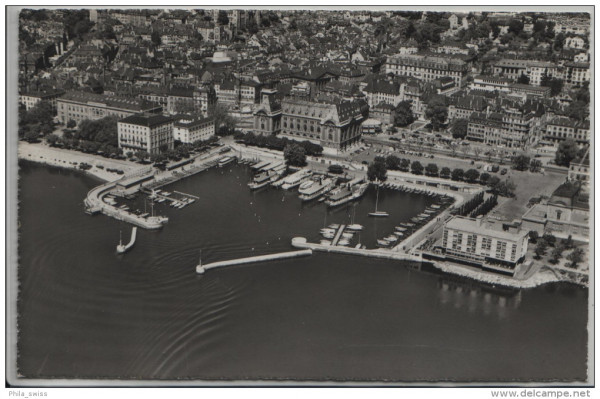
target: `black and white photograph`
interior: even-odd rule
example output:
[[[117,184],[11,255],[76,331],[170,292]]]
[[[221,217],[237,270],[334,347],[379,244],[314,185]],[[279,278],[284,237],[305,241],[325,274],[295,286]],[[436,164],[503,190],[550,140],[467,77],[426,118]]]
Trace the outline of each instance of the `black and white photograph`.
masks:
[[[594,383],[594,83],[594,7],[589,5],[537,6],[245,6],[207,5],[6,6],[6,388],[117,387],[493,387],[529,395],[521,387],[560,387],[574,398],[589,396]]]

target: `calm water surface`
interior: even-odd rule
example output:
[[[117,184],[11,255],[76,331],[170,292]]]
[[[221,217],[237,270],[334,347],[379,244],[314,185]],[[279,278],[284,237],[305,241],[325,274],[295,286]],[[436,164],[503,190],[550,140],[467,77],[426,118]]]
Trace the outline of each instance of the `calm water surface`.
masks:
[[[68,171],[51,169],[23,162],[20,169],[19,372],[25,377],[197,379],[279,379],[429,381],[515,381],[582,380],[586,378],[588,291],[568,284],[552,285],[523,291],[501,290],[443,275],[424,265],[421,270],[400,262],[317,253],[310,257],[213,270],[200,277],[194,273],[201,248],[203,262],[214,261],[291,249],[290,239],[297,234],[317,241],[318,231],[324,224],[356,222],[366,226],[359,241],[373,248],[376,239],[391,233],[393,226],[425,209],[433,198],[381,190],[378,207],[392,215],[384,220],[366,217],[375,207],[375,191],[370,189],[359,204],[330,211],[321,203],[302,204],[296,193],[269,188],[253,193],[246,187],[250,174],[248,167],[235,166],[211,170],[165,188],[197,195],[201,200],[181,210],[158,204],[154,211],[168,216],[171,221],[159,232],[139,230],[135,247],[124,256],[114,253],[122,229],[124,240],[129,238],[130,226],[102,215],[91,217],[83,213],[83,198],[98,181]],[[144,207],[141,197],[136,206]]]

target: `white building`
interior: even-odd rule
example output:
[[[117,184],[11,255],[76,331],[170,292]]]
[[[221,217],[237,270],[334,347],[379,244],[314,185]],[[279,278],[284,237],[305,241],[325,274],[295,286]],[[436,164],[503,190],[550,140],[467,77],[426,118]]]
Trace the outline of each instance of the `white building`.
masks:
[[[528,245],[528,232],[522,229],[516,223],[506,224],[498,221],[490,220],[485,221],[481,218],[475,219],[464,217],[455,217],[445,224],[441,249],[449,260],[476,265],[482,268],[512,275],[516,265],[524,261]]]
[[[150,154],[157,154],[165,150],[174,149],[173,128],[173,119],[162,115],[151,115],[137,114],[128,117],[118,122],[118,146],[126,152],[146,151]]]
[[[194,117],[196,118],[189,117],[191,118],[181,119],[176,122],[173,130],[174,140],[178,140],[183,143],[193,143],[197,141],[203,141],[207,140],[215,135],[215,122],[212,118]]]

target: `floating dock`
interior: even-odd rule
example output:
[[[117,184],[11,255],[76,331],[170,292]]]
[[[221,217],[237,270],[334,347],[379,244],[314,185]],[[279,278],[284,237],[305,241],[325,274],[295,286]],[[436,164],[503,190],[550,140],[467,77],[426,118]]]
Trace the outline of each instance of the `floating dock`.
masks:
[[[209,263],[204,265],[198,265],[195,271],[199,274],[203,274],[207,270],[215,268],[230,266],[275,260],[299,257],[304,256],[308,256],[312,254],[312,249],[305,249],[303,250],[293,251],[274,254],[256,256]]]

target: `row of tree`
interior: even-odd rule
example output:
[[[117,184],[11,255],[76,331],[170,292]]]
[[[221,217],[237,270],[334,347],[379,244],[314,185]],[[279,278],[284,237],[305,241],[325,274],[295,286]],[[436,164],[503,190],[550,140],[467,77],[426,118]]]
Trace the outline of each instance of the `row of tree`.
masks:
[[[537,159],[533,159],[526,155],[523,154],[512,157],[512,168],[521,171],[531,170],[529,171],[533,172],[539,172],[542,166],[542,162]]]
[[[54,122],[55,111],[50,103],[45,101],[40,101],[28,111],[22,106],[19,107],[19,121],[18,134],[19,138],[32,142],[38,141],[41,136],[46,136],[54,130],[55,123]]]
[[[476,210],[484,201],[484,193],[485,192],[481,191],[468,201],[463,204],[458,208],[453,211],[454,214],[462,216],[466,216]]]
[[[293,144],[298,144],[305,150],[305,154],[309,156],[320,156],[323,152],[323,146],[311,142],[307,140],[302,142],[297,142],[284,137],[279,137],[275,135],[256,135],[251,132],[245,134],[239,131],[234,134],[234,139],[239,142],[243,143],[247,145],[254,146],[282,151],[287,147]]]
[[[492,210],[498,203],[498,196],[494,194],[494,195],[491,196],[486,200],[470,214],[470,218],[475,218],[479,216],[484,216]]]

